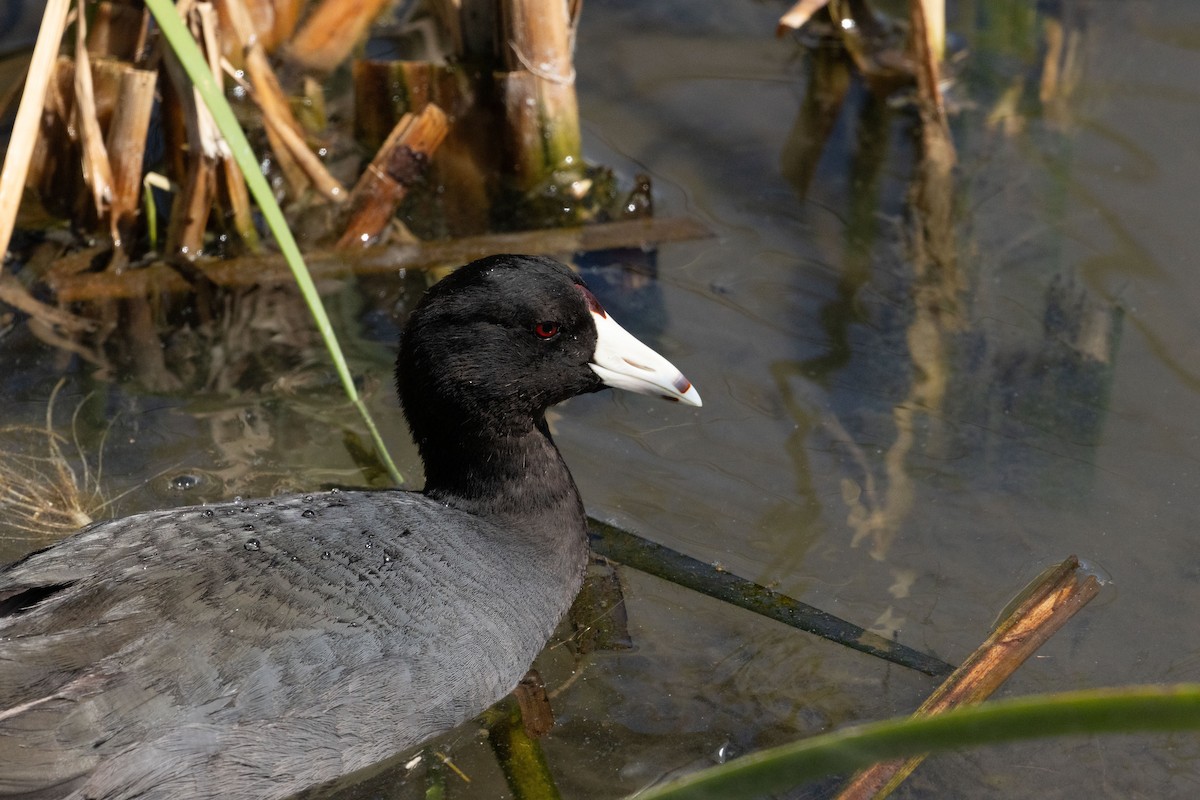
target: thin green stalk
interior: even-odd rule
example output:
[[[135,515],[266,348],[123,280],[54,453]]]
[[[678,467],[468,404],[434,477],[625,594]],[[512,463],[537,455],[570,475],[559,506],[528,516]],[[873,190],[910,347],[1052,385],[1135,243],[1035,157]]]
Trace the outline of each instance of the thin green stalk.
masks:
[[[345,393],[358,410],[380,458],[397,485],[403,483],[403,477],[394,463],[368,410],[357,392],[349,369],[327,314],[295,240],[260,168],[256,157],[203,56],[170,0],[146,0],[146,5],[154,16],[168,43],[184,68],[217,124],[245,178],[246,183],[293,274],[334,363]]]
[[[820,777],[850,772],[877,762],[942,750],[1061,735],[1191,730],[1200,729],[1200,684],[1176,684],[1089,690],[1020,698],[961,708],[931,717],[896,719],[848,728],[755,753],[637,794],[637,800],[694,800],[700,798],[732,800],[782,792]]]

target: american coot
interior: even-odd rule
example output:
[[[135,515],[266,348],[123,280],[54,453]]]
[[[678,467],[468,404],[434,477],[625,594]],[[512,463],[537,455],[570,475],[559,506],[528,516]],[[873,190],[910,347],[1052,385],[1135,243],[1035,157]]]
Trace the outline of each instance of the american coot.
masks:
[[[554,403],[610,385],[700,406],[699,395],[672,365],[615,324],[572,271],[547,258],[501,256],[475,261],[433,287],[411,315],[401,340],[396,376],[401,402],[427,471],[425,491],[343,491],[159,511],[96,524],[0,571],[0,796],[95,798],[277,798],[376,763],[478,714],[515,687],[573,600],[586,564],[585,515],[577,489],[548,432],[544,412]]]

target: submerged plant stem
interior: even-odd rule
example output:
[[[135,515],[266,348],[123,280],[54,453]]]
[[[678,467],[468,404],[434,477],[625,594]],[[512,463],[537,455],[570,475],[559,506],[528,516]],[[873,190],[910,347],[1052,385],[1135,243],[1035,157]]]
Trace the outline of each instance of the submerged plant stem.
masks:
[[[619,563],[819,636],[828,640],[905,667],[933,676],[948,676],[955,668],[940,659],[889,640],[814,607],[705,563],[617,528],[589,518],[589,544],[593,551]]]

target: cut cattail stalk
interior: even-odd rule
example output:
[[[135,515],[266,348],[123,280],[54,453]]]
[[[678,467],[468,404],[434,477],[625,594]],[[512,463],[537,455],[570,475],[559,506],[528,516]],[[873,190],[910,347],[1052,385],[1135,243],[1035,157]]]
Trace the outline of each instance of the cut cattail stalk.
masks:
[[[1097,595],[1101,586],[1097,577],[1082,570],[1076,557],[1072,556],[1046,573],[1026,591],[1003,621],[988,638],[917,710],[913,716],[932,716],[960,706],[982,702],[993,693],[1060,628]],[[920,764],[924,756],[881,763],[857,774],[838,796],[838,800],[861,800],[886,797]]]
[[[345,248],[370,245],[384,231],[410,186],[422,178],[432,156],[445,137],[448,129],[447,117],[437,105],[427,104],[419,114],[406,114],[395,127],[388,139],[360,178],[351,195],[349,221],[336,247]]]
[[[331,71],[346,59],[388,0],[323,0],[313,11],[287,47],[287,54],[289,58],[304,68],[326,72]]]
[[[420,200],[423,219],[414,220],[415,227],[424,227],[420,234],[440,237],[476,234],[489,229],[491,201],[497,193],[499,172],[496,166],[502,161],[502,144],[493,132],[495,126],[493,109],[478,100],[469,70],[456,66],[410,61],[355,61],[353,74],[355,97],[355,136],[357,141],[371,152],[377,152],[403,113],[420,111],[430,102],[444,110],[450,122],[450,130],[439,148],[426,184],[437,189],[423,190]]]
[[[581,165],[581,142],[571,45],[571,21],[565,0],[509,0],[504,5],[505,59],[512,72],[502,78],[515,188],[522,193],[533,190],[556,170]]]
[[[110,212],[112,216],[111,226],[115,233],[114,246],[118,249],[126,249],[133,224],[136,220],[142,185],[142,171],[146,139],[154,101],[158,72],[127,68],[122,75],[118,101],[109,126],[106,142],[113,173],[113,194]]]

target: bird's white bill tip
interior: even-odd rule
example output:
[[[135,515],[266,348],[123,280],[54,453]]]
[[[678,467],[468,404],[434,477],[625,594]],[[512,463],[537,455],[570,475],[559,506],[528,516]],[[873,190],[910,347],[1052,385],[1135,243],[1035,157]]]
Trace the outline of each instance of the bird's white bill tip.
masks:
[[[593,309],[592,317],[597,329],[597,344],[590,366],[606,385],[642,394],[655,395],[697,407],[703,406],[699,393],[674,365],[628,332],[601,310]]]

